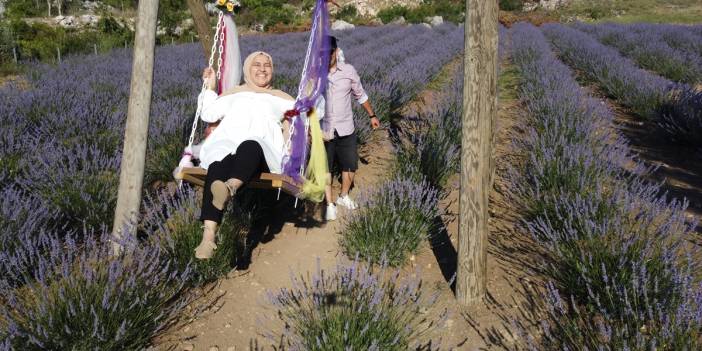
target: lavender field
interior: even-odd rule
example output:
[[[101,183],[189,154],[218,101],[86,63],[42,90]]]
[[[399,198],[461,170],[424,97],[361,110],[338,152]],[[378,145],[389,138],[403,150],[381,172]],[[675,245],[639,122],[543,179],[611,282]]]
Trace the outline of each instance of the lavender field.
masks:
[[[506,191],[519,217],[519,229],[532,242],[539,258],[537,274],[545,277],[540,302],[547,307],[533,329],[515,327],[516,349],[547,350],[695,350],[702,349],[702,282],[696,218],[687,215],[688,199],[669,196],[659,183],[650,181],[651,166],[641,161],[618,126],[610,106],[616,106],[633,120],[646,121],[662,139],[676,147],[702,151],[702,34],[698,26],[590,24],[532,26],[523,22],[508,28],[500,27],[499,71],[516,75],[519,106],[514,112],[521,137],[512,141],[516,162],[508,166]],[[157,51],[142,213],[136,237],[124,239],[124,255],[111,256],[109,231],[115,206],[131,65],[131,52],[119,49],[107,55],[71,56],[58,66],[36,65],[23,78],[0,87],[0,350],[112,350],[143,349],[175,324],[196,297],[191,291],[223,277],[232,267],[232,259],[243,252],[246,235],[265,210],[259,193],[242,194],[228,212],[218,238],[220,247],[212,260],[193,262],[192,251],[200,239],[198,190],[187,186],[175,192],[167,190],[189,132],[205,61],[199,44],[159,47]],[[286,329],[290,349],[328,349],[353,344],[356,349],[399,350],[430,343],[426,335],[403,327],[427,328],[420,311],[435,300],[420,297],[421,283],[409,279],[396,286],[379,278],[388,266],[406,267],[410,258],[444,228],[445,210],[440,204],[455,188],[450,181],[459,169],[461,127],[463,26],[445,24],[436,27],[414,26],[361,27],[336,34],[346,57],[358,70],[378,116],[393,138],[392,168],[385,180],[359,197],[362,207],[344,222],[339,241],[340,250],[355,263],[349,267],[338,267],[332,276],[317,275],[307,282],[305,272],[295,272],[295,289],[270,294],[269,299],[292,330]],[[242,37],[242,56],[259,49],[274,57],[275,86],[289,93],[296,91],[308,37],[305,32],[279,35],[254,35]],[[429,109],[398,112],[426,89],[438,89],[440,93]],[[373,148],[369,122],[360,109],[355,112],[359,142]],[[318,297],[332,292],[349,298],[340,311],[329,309]],[[380,266],[381,273],[355,267],[360,260]]]

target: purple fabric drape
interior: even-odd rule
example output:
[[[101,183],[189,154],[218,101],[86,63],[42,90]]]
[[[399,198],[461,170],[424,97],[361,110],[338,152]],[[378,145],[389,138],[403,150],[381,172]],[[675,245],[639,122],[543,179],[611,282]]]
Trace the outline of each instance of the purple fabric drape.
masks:
[[[301,169],[305,161],[308,144],[307,140],[308,136],[305,130],[307,112],[316,104],[318,99],[324,97],[327,85],[327,76],[329,68],[330,52],[329,21],[326,0],[317,0],[313,14],[313,18],[306,58],[296,100],[295,109],[300,114],[292,119],[292,124],[294,128],[291,138],[291,152],[283,161],[283,173],[294,178],[299,179]]]

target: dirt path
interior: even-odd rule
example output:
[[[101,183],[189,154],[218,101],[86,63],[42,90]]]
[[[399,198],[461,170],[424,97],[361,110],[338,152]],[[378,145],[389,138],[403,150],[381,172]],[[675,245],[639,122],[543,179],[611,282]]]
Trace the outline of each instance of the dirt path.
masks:
[[[689,218],[699,220],[702,216],[702,151],[691,147],[683,147],[673,144],[656,131],[660,128],[651,121],[645,121],[632,115],[610,101],[607,102],[615,113],[615,121],[619,129],[628,140],[631,148],[644,163],[658,168],[649,176],[650,181],[662,183],[662,188],[669,196],[679,200],[686,199],[690,202],[687,212]],[[698,226],[697,232],[702,234],[702,226]]]
[[[501,101],[498,123],[496,189],[491,194],[491,227],[488,263],[488,293],[484,302],[471,307],[459,307],[448,282],[455,271],[458,203],[457,176],[454,189],[443,204],[450,214],[444,219],[448,229],[437,236],[432,245],[425,244],[404,270],[411,273],[419,268],[424,286],[441,294],[429,313],[437,315],[447,309],[449,316],[446,325],[431,332],[432,340],[441,340],[442,349],[469,350],[492,350],[511,349],[517,339],[513,324],[532,325],[534,309],[529,302],[528,292],[534,280],[527,263],[537,261],[525,247],[530,241],[515,229],[519,216],[503,196],[507,165],[515,162],[511,141],[516,135],[517,101],[512,96]],[[332,268],[337,262],[349,260],[338,249],[338,232],[341,225],[339,221],[312,228],[300,228],[291,223],[286,223],[274,239],[260,245],[254,250],[249,267],[244,271],[235,271],[218,283],[209,297],[215,306],[188,325],[177,328],[164,338],[158,349],[187,350],[249,350],[256,341],[268,351],[271,344],[260,335],[271,325],[265,325],[260,320],[275,318],[275,312],[265,301],[266,291],[290,287],[290,274],[304,274],[315,271],[318,263],[322,269]],[[393,159],[393,149],[386,131],[376,131],[371,142],[372,148],[367,164],[361,164],[356,181],[358,190],[373,187],[387,175]],[[425,91],[417,101],[429,108],[435,99],[436,91]],[[458,65],[451,65],[449,69],[456,69]]]
[[[254,249],[249,267],[243,271],[232,271],[227,278],[221,279],[206,300],[212,301],[215,305],[191,323],[172,332],[165,339],[158,349],[193,350],[247,350],[252,342],[258,341],[260,346],[269,346],[261,335],[265,327],[261,325],[260,315],[274,316],[274,311],[268,309],[265,299],[267,291],[291,286],[290,274],[303,274],[316,271],[318,263],[325,270],[332,268],[340,261],[346,260],[345,256],[339,252],[338,241],[340,222],[336,221],[309,228],[298,227],[288,221],[272,240],[260,244]],[[360,164],[356,184],[356,191],[373,187],[385,175],[392,160],[391,145],[385,129],[374,132],[371,141],[375,147],[368,164]],[[340,212],[339,217],[344,215],[343,209],[339,208]]]

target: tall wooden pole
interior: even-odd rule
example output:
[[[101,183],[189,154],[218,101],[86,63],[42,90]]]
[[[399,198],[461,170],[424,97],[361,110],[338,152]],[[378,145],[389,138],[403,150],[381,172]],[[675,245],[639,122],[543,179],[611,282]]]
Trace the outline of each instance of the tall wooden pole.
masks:
[[[209,58],[213,37],[213,33],[214,31],[210,24],[209,18],[203,0],[187,0],[187,5],[191,13],[193,19],[194,25],[203,48],[206,58]]]
[[[466,0],[464,74],[462,133],[460,206],[459,215],[459,229],[456,295],[459,302],[463,304],[472,304],[481,301],[486,291],[488,215],[488,196],[490,188],[490,174],[492,131],[493,121],[496,115],[497,73],[498,1]]]
[[[113,248],[116,253],[121,251],[120,239],[125,232],[132,232],[139,212],[141,198],[150,110],[152,90],[154,58],[158,5],[158,0],[140,0],[138,6],[138,17],[136,27],[131,82],[121,168],[117,203],[112,232],[115,238]]]

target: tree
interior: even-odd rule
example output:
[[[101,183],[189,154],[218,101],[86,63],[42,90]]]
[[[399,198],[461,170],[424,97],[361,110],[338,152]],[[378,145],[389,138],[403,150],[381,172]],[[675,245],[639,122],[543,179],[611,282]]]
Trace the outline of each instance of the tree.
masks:
[[[488,217],[488,198],[491,174],[492,130],[497,111],[497,68],[498,10],[496,1],[466,0],[464,74],[464,93],[462,127],[461,171],[458,254],[456,290],[456,296],[460,303],[467,304],[475,303],[481,300],[486,289]]]
[[[210,56],[210,52],[213,39],[213,30],[211,27],[205,6],[202,0],[187,0],[187,5],[191,13],[194,23],[194,25],[203,48],[206,58]]]
[[[141,202],[141,198],[148,131],[148,125],[152,92],[153,72],[158,6],[158,0],[140,0],[138,6],[138,16],[136,26],[131,82],[124,142],[117,202],[112,233],[115,239],[113,249],[115,253],[121,252],[121,238],[125,232],[133,233]]]

